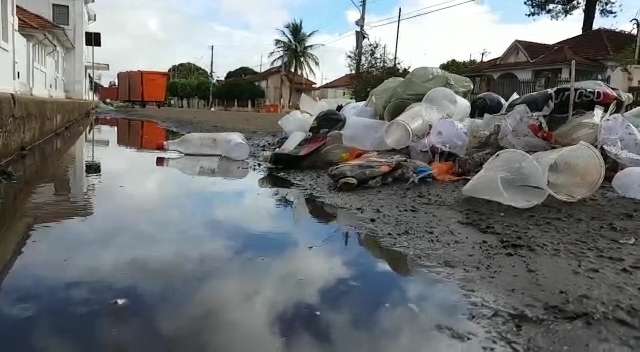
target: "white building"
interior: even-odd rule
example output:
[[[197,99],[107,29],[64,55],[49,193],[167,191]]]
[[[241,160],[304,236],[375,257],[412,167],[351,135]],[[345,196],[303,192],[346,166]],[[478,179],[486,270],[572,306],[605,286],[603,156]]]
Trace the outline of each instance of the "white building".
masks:
[[[95,0],[0,0],[0,92],[13,92],[48,97],[64,97],[78,99],[91,99],[90,83],[91,63],[90,48],[85,46],[85,32],[89,30],[88,26],[95,21],[96,17],[90,6]],[[96,64],[96,71],[102,71],[109,66],[102,64]]]
[[[349,73],[323,85],[317,88],[314,93],[314,97],[321,99],[351,99],[353,90],[353,82],[356,75],[352,73]]]
[[[15,31],[17,27],[17,22],[15,12],[15,5],[13,0],[0,0],[0,92],[14,92],[14,71],[13,66],[14,58],[14,41]]]

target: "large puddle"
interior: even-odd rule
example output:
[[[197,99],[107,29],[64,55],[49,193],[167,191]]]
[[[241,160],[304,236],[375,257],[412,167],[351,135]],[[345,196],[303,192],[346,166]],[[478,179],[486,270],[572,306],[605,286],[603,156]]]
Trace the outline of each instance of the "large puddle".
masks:
[[[347,226],[357,219],[288,188],[288,181],[251,170],[250,164],[212,158],[172,159],[176,156],[156,150],[173,134],[150,122],[109,119],[99,119],[95,129],[86,132],[81,125],[41,144],[22,159],[10,164],[19,182],[0,185],[0,338],[2,351],[454,351],[477,351],[491,344],[481,329],[469,320],[469,309],[456,285],[438,279],[419,268],[413,267],[402,253],[381,247],[376,241]],[[101,165],[101,174],[87,176],[84,163],[93,160]]]

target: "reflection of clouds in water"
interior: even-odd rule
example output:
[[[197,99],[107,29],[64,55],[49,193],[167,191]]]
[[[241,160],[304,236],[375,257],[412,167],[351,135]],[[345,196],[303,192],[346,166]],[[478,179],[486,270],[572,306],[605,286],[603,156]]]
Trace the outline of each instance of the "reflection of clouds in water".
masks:
[[[282,341],[273,324],[276,317],[289,306],[299,302],[318,303],[321,289],[329,286],[339,279],[349,276],[348,270],[338,257],[328,257],[319,251],[314,252],[303,249],[298,249],[256,267],[256,263],[237,261],[230,263],[220,275],[203,284],[191,300],[184,302],[184,306],[162,307],[158,316],[159,324],[166,334],[171,335],[178,331],[189,331],[183,339],[199,339],[208,350],[245,351],[255,350],[272,351],[280,350]]]

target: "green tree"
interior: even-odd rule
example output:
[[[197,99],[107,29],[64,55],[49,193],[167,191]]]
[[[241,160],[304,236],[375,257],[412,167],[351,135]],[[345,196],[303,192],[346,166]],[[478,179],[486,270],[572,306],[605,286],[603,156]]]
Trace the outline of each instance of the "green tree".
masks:
[[[273,59],[271,66],[282,65],[285,70],[294,74],[294,77],[301,76],[306,78],[309,73],[315,74],[314,67],[319,66],[319,58],[312,52],[320,46],[320,44],[310,44],[312,37],[318,32],[314,30],[308,33],[304,30],[302,20],[295,19],[287,24],[282,29],[278,29],[279,37],[274,40],[274,50],[270,53],[269,57]],[[289,100],[288,104],[290,105],[293,93],[294,85],[290,84]]]
[[[353,83],[353,96],[356,101],[363,101],[367,99],[371,91],[387,79],[393,77],[403,77],[407,75],[409,70],[398,63],[394,68],[393,63],[393,58],[387,55],[384,48],[384,45],[377,41],[373,42],[364,43],[360,74],[354,76]],[[355,69],[357,57],[354,49],[347,54],[348,67],[351,72],[355,72]]]
[[[210,84],[209,80],[204,80],[200,79],[195,82],[195,96],[199,98],[201,100],[207,101],[208,104],[210,104],[209,100],[210,96]],[[215,90],[215,85],[214,88]]]
[[[439,68],[448,72],[460,75],[464,75],[469,72],[470,68],[478,64],[477,60],[473,59],[465,61],[459,61],[455,59],[452,59],[440,65]]]
[[[258,72],[249,67],[244,66],[228,72],[225,77],[225,80],[234,79],[243,79],[250,76],[257,74]]]
[[[222,83],[221,85],[217,86],[214,92],[216,98],[226,100],[255,100],[264,98],[265,94],[264,90],[259,86],[252,82],[245,80],[237,79],[239,80],[229,80]]]
[[[525,0],[524,3],[528,8],[527,17],[535,17],[545,15],[549,15],[552,19],[557,20],[563,19],[570,15],[576,11],[582,9],[584,14],[583,20],[582,31],[584,33],[593,29],[596,13],[603,17],[615,17],[620,10],[620,5],[618,1],[614,0]]]
[[[209,80],[209,73],[203,68],[195,64],[188,62],[184,63],[180,63],[172,66],[168,71],[170,74],[172,80],[196,80],[200,79]]]

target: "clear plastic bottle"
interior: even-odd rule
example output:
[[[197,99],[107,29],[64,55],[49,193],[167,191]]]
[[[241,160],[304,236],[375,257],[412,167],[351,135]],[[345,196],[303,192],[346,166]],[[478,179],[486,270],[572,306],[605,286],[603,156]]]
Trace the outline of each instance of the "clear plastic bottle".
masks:
[[[219,155],[228,157],[235,160],[244,160],[248,158],[250,152],[250,148],[245,138],[241,133],[233,132],[225,133],[193,133],[185,135],[178,139],[165,142],[165,149],[180,152],[186,155]]]
[[[176,169],[185,174],[193,176],[216,177],[235,179],[241,179],[247,176],[249,172],[249,164],[244,161],[239,161],[217,156],[186,156],[178,158],[174,158],[156,157],[156,165],[160,167],[170,167]]]

